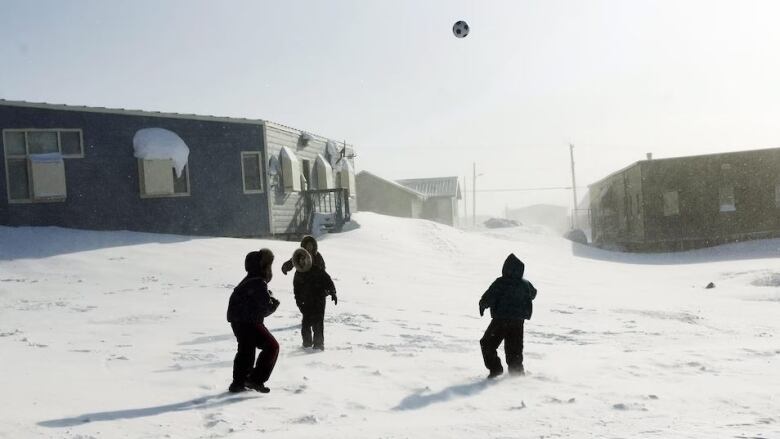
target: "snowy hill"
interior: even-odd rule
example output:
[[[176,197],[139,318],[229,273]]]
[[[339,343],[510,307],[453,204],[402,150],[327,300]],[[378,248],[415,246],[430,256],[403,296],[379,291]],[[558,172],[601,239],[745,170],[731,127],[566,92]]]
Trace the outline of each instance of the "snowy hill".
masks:
[[[362,213],[354,215],[360,229],[325,237],[319,245],[339,289],[339,306],[327,305],[325,352],[313,353],[300,349],[299,316],[292,297],[292,276],[282,276],[277,267],[298,245],[289,242],[168,236],[121,232],[92,232],[47,228],[0,228],[0,389],[0,437],[90,438],[95,437],[258,437],[373,437],[779,437],[780,429],[780,240],[754,242],[670,255],[624,255],[578,246],[538,227],[467,233],[434,223]],[[242,278],[245,252],[267,246],[277,254],[275,276],[270,286],[283,305],[267,322],[283,348],[270,382],[271,394],[226,394],[236,345],[224,314],[231,287]],[[479,317],[477,302],[511,251],[526,262],[526,275],[539,288],[534,317],[526,326],[526,376],[486,382],[478,341],[490,319]],[[703,289],[712,280],[717,288]]]

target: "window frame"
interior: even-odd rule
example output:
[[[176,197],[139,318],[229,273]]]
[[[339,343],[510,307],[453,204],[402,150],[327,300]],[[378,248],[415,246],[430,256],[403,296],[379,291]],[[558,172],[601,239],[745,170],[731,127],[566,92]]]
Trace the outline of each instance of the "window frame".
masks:
[[[240,155],[241,157],[241,166],[242,184],[243,194],[261,194],[265,193],[265,187],[263,175],[263,164],[262,153],[259,151],[241,151]],[[245,157],[252,156],[254,155],[257,157],[258,168],[259,172],[260,189],[247,189],[246,184],[246,175],[245,171],[244,162]]]
[[[780,209],[780,179],[778,179],[775,183],[775,194],[774,192],[775,198],[775,208],[776,208]]]
[[[30,162],[30,156],[40,154],[30,154],[28,133],[33,132],[42,132],[53,131],[57,133],[57,142],[58,154],[60,154],[64,162],[65,159],[73,159],[84,158],[84,151],[83,130],[80,128],[5,128],[0,131],[0,139],[3,143],[4,165],[6,184],[6,195],[9,204],[25,204],[66,202],[67,196],[63,197],[41,198],[37,199],[33,196],[32,189],[34,182],[31,177],[32,173]],[[9,159],[16,160],[26,160],[27,176],[28,197],[24,199],[13,199],[11,196],[11,186],[8,163]],[[61,132],[79,132],[80,154],[62,154]],[[24,154],[9,154],[6,139],[7,133],[22,133],[24,138]]]
[[[65,158],[84,158],[85,155],[84,150],[84,144],[83,131],[80,129],[58,129],[58,144],[61,155]],[[79,137],[79,146],[80,152],[77,154],[64,154],[62,151],[62,132],[74,132],[78,133]]]
[[[669,217],[680,216],[680,195],[678,190],[669,190],[663,192],[662,196],[663,202],[663,211],[664,217]],[[674,194],[674,208],[667,212],[667,196],[672,196],[670,195]]]
[[[186,176],[187,184],[187,192],[181,192],[179,193],[175,192],[171,194],[145,194],[145,176],[143,170],[143,159],[137,159],[139,183],[139,188],[140,198],[145,199],[165,198],[186,197],[191,196],[191,180],[189,170],[189,163],[184,167],[183,171]],[[171,166],[171,178],[174,179],[175,173],[175,169]],[[175,182],[172,182],[175,190]]]
[[[64,167],[64,159],[60,157],[59,159],[53,162],[45,161],[38,163],[38,168],[43,171],[45,176],[37,183],[44,183],[47,177],[51,183],[52,174],[47,169],[50,165],[55,164],[56,180],[57,186],[57,190],[63,192],[50,195],[44,195],[38,196],[37,192],[36,177],[36,161],[28,157],[28,167],[30,174],[30,181],[32,184],[30,191],[33,201],[39,202],[42,201],[59,201],[67,199],[67,178]]]
[[[4,153],[7,153],[5,142],[6,133],[13,132],[20,132],[24,133],[25,143],[25,157],[31,155],[37,155],[35,154],[31,154],[29,150],[29,142],[28,133],[33,132],[41,132],[54,131],[57,135],[57,144],[58,152],[64,159],[85,158],[83,131],[81,128],[8,128],[2,130]],[[74,132],[79,134],[79,142],[80,152],[77,154],[64,154],[62,151],[62,139],[61,132]],[[21,157],[18,155],[13,155],[17,158]]]
[[[718,189],[718,208],[720,214],[729,214],[733,213],[737,211],[736,196],[736,190],[735,185],[731,184],[721,184]],[[731,208],[726,208],[724,211],[724,206],[730,206],[728,205],[724,205],[723,200],[724,189],[730,189],[731,195],[731,199],[732,203],[730,204]]]

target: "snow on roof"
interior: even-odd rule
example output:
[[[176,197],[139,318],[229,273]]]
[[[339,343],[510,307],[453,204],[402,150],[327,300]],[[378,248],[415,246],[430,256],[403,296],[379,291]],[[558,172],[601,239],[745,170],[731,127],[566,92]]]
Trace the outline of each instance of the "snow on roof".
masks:
[[[134,155],[136,158],[149,160],[172,160],[176,172],[177,178],[181,176],[183,170],[187,163],[189,154],[189,149],[183,140],[175,132],[162,128],[145,128],[137,131],[133,139]]]
[[[423,200],[427,197],[425,195],[415,190],[408,187],[402,185],[394,181],[383,178],[376,175],[370,172],[364,170],[357,174],[358,176],[362,175],[366,175],[392,186],[396,187],[401,190],[421,199]]]
[[[458,177],[440,177],[438,178],[428,178],[410,179],[396,180],[399,184],[419,192],[429,197],[454,197],[460,200],[461,196]]]
[[[261,119],[218,116],[186,113],[152,111],[132,109],[99,107],[93,107],[77,105],[57,104],[38,102],[19,101],[0,99],[0,106],[47,109],[54,110],[75,111],[108,114],[129,115],[192,120],[199,120],[215,122],[237,123],[261,125],[268,125],[296,132],[305,133],[316,138],[324,141],[328,141],[328,138],[306,131],[300,130],[283,124]],[[346,145],[349,150],[354,149],[352,145]]]
[[[760,149],[754,149],[738,151],[732,151],[694,155],[670,157],[658,158],[653,158],[645,160],[640,160],[632,163],[611,173],[595,182],[588,185],[590,187],[597,185],[615,176],[623,173],[634,167],[644,163],[654,163],[664,161],[668,161],[692,159],[706,158],[710,157],[732,155],[757,153],[761,152],[774,151],[780,152],[780,148],[764,148]]]

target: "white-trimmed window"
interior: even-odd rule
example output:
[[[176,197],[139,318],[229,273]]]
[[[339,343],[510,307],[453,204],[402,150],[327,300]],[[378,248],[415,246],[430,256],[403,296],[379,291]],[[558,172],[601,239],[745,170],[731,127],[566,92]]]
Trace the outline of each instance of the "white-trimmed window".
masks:
[[[732,212],[736,211],[735,197],[733,185],[727,185],[725,186],[721,186],[719,190],[719,212]]]
[[[263,193],[263,185],[261,161],[261,152],[241,152],[243,187],[243,192],[246,194]]]
[[[7,129],[3,131],[4,142],[6,146],[6,152],[15,155],[25,154],[29,155],[38,154],[60,153],[64,158],[83,158],[84,154],[82,130],[78,129]]]
[[[82,135],[81,129],[8,129],[1,131],[4,150],[8,203],[48,202],[65,201],[67,192],[65,180],[64,159],[84,157]]]
[[[668,191],[663,194],[663,204],[664,216],[668,216],[679,215],[679,191]]]
[[[297,192],[301,191],[301,166],[295,153],[288,147],[282,147],[280,153],[283,186],[285,192]]]
[[[316,170],[317,176],[317,189],[330,189],[335,187],[334,179],[333,170],[330,164],[321,154],[318,154],[315,163]]]
[[[185,166],[180,176],[177,176],[173,165],[173,161],[169,159],[163,160],[152,160],[138,159],[139,170],[140,192],[142,198],[190,196],[189,169],[189,165]]]

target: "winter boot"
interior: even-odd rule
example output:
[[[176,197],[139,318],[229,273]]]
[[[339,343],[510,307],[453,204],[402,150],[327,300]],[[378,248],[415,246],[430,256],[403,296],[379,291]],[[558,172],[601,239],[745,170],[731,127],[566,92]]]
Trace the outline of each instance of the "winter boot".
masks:
[[[260,383],[255,381],[247,380],[245,384],[246,387],[261,393],[269,393],[270,389],[263,384],[265,383]]]
[[[243,383],[239,383],[234,381],[230,385],[228,391],[231,393],[239,393],[248,390],[244,384]]]
[[[509,371],[510,375],[517,376],[523,376],[525,375],[525,371],[523,366],[518,366],[520,367],[513,367],[509,369]]]
[[[498,377],[503,374],[504,371],[502,367],[501,369],[499,369],[491,370],[487,378],[490,379],[494,379]]]

